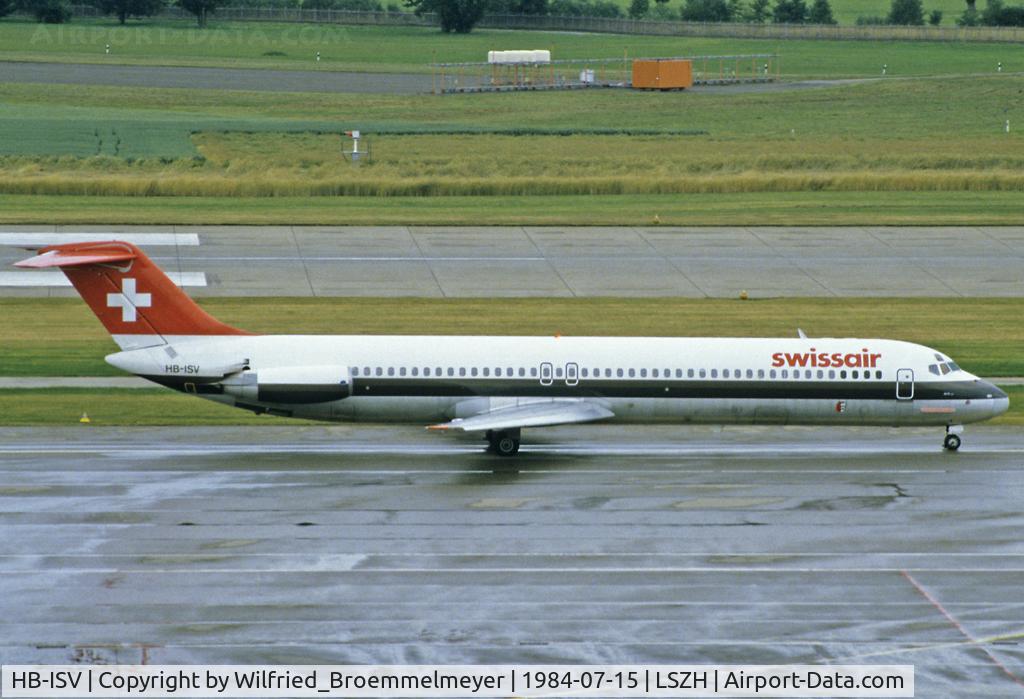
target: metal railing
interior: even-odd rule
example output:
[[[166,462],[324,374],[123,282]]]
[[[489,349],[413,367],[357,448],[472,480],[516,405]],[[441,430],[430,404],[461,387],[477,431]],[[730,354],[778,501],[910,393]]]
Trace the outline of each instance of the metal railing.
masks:
[[[522,15],[488,15],[477,25],[481,28],[570,31],[642,35],[760,39],[817,39],[866,41],[889,40],[944,42],[1024,43],[1024,27],[957,27],[874,25],[865,26],[843,25],[814,25],[737,23],[702,23],[591,17]],[[431,13],[420,15],[404,12],[380,12],[306,8],[240,7],[220,7],[212,17],[216,20],[322,23],[346,25],[401,26],[438,26],[437,17]],[[160,13],[162,18],[194,20],[194,16],[177,7],[168,7]],[[74,16],[93,17],[103,15],[93,5],[72,5]]]

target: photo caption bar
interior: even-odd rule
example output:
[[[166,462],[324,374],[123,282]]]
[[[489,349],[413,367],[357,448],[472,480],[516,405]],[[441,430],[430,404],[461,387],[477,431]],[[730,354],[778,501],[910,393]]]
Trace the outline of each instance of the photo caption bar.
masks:
[[[400,697],[407,698],[458,697],[531,697],[569,696],[621,698],[672,697],[914,697],[914,665],[292,665],[8,665],[3,667],[0,696],[14,698],[55,697],[136,697],[144,699],[183,697],[275,698],[280,697]]]

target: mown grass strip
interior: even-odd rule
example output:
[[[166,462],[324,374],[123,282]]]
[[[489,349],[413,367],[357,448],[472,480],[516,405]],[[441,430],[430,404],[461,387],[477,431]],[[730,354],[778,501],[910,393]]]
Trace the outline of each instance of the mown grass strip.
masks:
[[[295,420],[253,414],[246,411],[164,389],[0,389],[0,426],[72,426],[80,428],[84,434],[93,427],[116,426],[179,426],[276,425],[294,424]],[[1006,387],[1010,398],[1010,410],[1002,416],[985,424],[1000,425],[1024,425],[1024,387]],[[79,423],[83,414],[89,417],[89,424]],[[312,421],[301,420],[308,425]]]
[[[925,344],[952,355],[966,370],[985,376],[1024,376],[1024,325],[1019,322],[1024,301],[1015,298],[935,299],[814,298],[751,300],[660,298],[495,299],[349,298],[207,298],[199,303],[218,319],[254,332],[292,334],[459,334],[715,336],[795,337],[798,326],[814,337],[852,337],[900,339]],[[0,376],[118,375],[102,358],[117,349],[87,307],[77,299],[0,298],[0,314],[5,320],[5,333],[0,342]]]
[[[295,225],[591,225],[737,225],[1020,225],[1022,220],[1020,192],[793,192],[728,194],[433,197],[149,197],[0,195],[0,223],[15,224],[261,225],[266,224]]]

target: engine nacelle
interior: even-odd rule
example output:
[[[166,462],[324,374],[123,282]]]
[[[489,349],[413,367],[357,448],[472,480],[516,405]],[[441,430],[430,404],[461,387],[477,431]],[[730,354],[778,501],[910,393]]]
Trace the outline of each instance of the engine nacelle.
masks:
[[[303,404],[329,402],[349,397],[352,392],[351,374],[348,367],[334,365],[316,366],[279,367],[244,371],[223,381],[224,393],[245,401],[290,404]]]

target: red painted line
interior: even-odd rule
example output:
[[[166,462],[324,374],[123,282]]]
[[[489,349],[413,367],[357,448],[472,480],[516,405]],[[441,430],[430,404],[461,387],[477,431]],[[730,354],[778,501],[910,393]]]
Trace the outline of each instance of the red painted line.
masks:
[[[916,580],[908,571],[904,570],[900,574],[928,601],[966,638],[989,658],[993,664],[1017,684],[1024,687],[1024,680],[1018,677],[993,654],[968,632],[964,626],[943,607],[942,603],[921,585]]]

